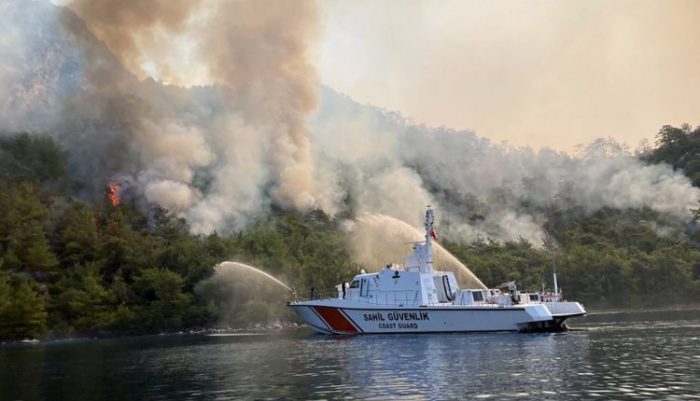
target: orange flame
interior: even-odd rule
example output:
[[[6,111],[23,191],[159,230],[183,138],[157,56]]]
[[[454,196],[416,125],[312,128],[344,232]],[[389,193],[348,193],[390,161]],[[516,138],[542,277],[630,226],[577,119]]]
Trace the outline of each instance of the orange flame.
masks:
[[[108,188],[105,192],[106,197],[108,198],[113,206],[118,206],[120,202],[119,196],[118,194],[119,186],[117,183],[113,182],[108,184]]]

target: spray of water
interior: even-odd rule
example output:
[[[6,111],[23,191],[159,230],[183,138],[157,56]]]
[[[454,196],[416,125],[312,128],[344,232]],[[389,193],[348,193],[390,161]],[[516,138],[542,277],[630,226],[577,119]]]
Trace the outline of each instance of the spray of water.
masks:
[[[402,260],[407,254],[407,247],[406,242],[413,242],[418,241],[424,236],[423,232],[403,221],[386,215],[369,213],[365,213],[351,223],[351,237],[354,254],[360,263],[370,266],[380,267],[391,261]],[[479,278],[467,267],[438,243],[434,243],[434,266],[436,270],[448,270],[454,272],[463,287],[468,288],[487,288]]]
[[[243,268],[263,276],[271,280],[287,289],[287,290],[292,291],[292,288],[285,284],[281,281],[273,276],[261,270],[251,266],[242,263],[226,261],[219,264],[214,268],[217,273],[222,273],[226,270],[231,271],[229,270]]]
[[[269,323],[274,320],[284,318],[288,312],[283,301],[289,298],[290,293],[282,291],[282,301],[280,297],[280,286],[291,292],[291,288],[275,277],[257,268],[241,263],[227,261],[214,266],[214,275],[196,284],[194,292],[215,310],[219,317],[219,324],[223,327],[244,327],[257,323]]]
[[[487,287],[477,276],[453,255],[439,244],[434,243],[434,247],[435,251],[437,257],[443,260],[438,266],[442,265],[455,266],[453,265],[459,266],[460,270],[456,273],[465,273],[467,276],[467,282],[474,284],[468,288],[477,288],[486,289]]]

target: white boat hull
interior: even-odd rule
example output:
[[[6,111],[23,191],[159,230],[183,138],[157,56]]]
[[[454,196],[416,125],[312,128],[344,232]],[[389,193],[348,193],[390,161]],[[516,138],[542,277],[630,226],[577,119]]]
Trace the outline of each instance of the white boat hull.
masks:
[[[308,326],[317,332],[331,334],[392,333],[431,333],[454,332],[498,332],[527,330],[531,328],[543,327],[554,320],[544,304],[507,307],[487,306],[452,306],[401,307],[391,306],[377,308],[373,306],[369,308],[365,305],[340,305],[332,300],[295,303],[288,305],[295,309]]]

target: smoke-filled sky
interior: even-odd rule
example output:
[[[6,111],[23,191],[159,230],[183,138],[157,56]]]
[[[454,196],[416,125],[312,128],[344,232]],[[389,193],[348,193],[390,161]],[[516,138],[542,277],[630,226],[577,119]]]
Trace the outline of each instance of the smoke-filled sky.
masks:
[[[350,209],[358,216],[385,215],[420,228],[425,205],[435,206],[439,233],[456,240],[525,238],[541,244],[547,210],[577,209],[589,214],[605,208],[652,210],[660,215],[659,232],[682,236],[700,199],[700,191],[681,173],[666,165],[646,165],[613,140],[593,141],[603,136],[635,144],[640,137],[652,137],[662,124],[696,123],[699,87],[692,68],[700,53],[688,51],[698,38],[690,33],[698,7],[692,2],[388,2],[341,2],[227,0],[0,0],[0,136],[22,131],[50,133],[67,149],[70,173],[85,189],[78,196],[95,197],[112,181],[120,185],[120,193],[148,211],[155,203],[189,222],[193,233],[240,231],[275,208],[304,211],[318,208],[335,217]],[[578,142],[589,145],[580,157],[548,149],[519,148],[497,145],[501,141],[570,150]],[[476,129],[455,130],[417,125],[380,107],[391,109],[432,125]],[[366,219],[344,225],[361,230]]]
[[[635,148],[643,137],[651,139],[662,125],[697,124],[700,96],[700,1],[694,0],[488,0],[392,1],[360,0],[321,1],[325,27],[319,66],[320,77],[325,84],[362,102],[397,111],[419,123],[463,129],[475,129],[477,134],[498,143],[504,140],[515,146],[547,147],[571,152],[575,146],[602,137],[612,137]]]

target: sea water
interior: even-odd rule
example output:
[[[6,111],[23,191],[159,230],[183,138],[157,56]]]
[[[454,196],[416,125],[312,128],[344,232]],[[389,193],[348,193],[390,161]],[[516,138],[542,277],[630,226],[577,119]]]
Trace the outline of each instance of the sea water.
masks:
[[[700,310],[678,310],[659,312],[629,312],[596,314],[571,322],[576,330],[558,334],[472,334],[374,335],[338,337],[311,334],[306,329],[254,335],[177,335],[11,344],[0,345],[0,400],[194,400],[275,399],[528,399],[536,400],[609,399],[689,400],[700,396]]]

